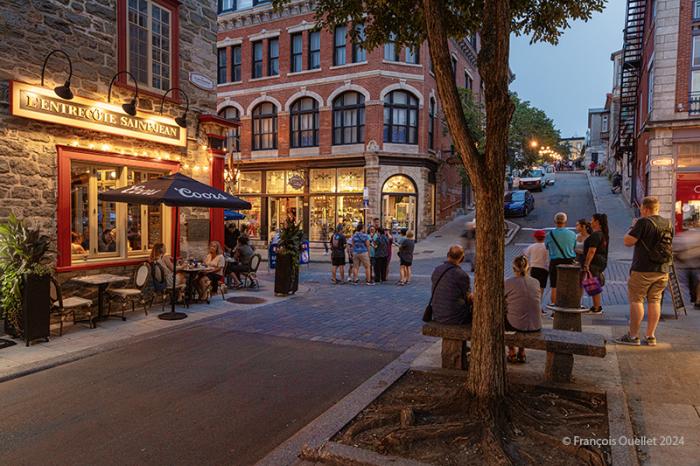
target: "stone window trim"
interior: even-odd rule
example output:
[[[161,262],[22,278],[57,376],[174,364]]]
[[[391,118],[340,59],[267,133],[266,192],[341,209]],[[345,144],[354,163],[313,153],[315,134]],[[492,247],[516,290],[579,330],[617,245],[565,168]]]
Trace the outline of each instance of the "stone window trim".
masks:
[[[179,171],[180,163],[168,161],[145,160],[115,153],[95,152],[91,150],[58,145],[57,170],[57,255],[56,272],[97,269],[112,266],[118,266],[135,265],[144,261],[144,257],[135,258],[131,257],[108,258],[95,260],[73,265],[71,250],[71,163],[76,162],[115,165],[123,167],[157,170],[170,173],[175,173]],[[175,225],[174,211],[170,212],[170,224]]]
[[[180,61],[179,55],[180,49],[179,18],[181,2],[177,0],[150,0],[164,8],[170,10],[171,24],[171,45],[170,49],[171,63],[170,87],[179,87]],[[117,0],[117,26],[118,48],[117,52],[118,62],[118,71],[128,71],[128,0]],[[135,87],[126,74],[121,74],[115,82],[116,86],[134,91]],[[139,95],[145,95],[153,98],[160,99],[164,91],[161,91],[139,85]],[[174,92],[167,95],[164,100],[178,105],[182,101],[180,93]]]

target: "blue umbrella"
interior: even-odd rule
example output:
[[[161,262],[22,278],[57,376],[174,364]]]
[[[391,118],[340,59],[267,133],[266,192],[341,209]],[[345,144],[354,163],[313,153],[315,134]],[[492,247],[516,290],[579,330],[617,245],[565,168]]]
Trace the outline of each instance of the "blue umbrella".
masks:
[[[224,209],[224,219],[225,221],[238,220],[243,220],[245,217],[245,215],[239,212],[231,210],[226,209],[225,211]]]

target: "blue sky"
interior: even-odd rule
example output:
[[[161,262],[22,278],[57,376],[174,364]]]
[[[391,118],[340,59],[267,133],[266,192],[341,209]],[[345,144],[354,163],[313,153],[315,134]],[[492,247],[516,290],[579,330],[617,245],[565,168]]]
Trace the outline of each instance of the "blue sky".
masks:
[[[523,99],[542,109],[552,118],[563,137],[584,136],[586,131],[588,108],[604,107],[606,93],[612,90],[612,64],[609,54],[621,48],[625,16],[625,0],[608,0],[605,10],[597,14],[588,22],[575,22],[563,35],[558,46],[543,44],[530,45],[527,37],[512,38],[510,65],[517,78],[510,86]]]

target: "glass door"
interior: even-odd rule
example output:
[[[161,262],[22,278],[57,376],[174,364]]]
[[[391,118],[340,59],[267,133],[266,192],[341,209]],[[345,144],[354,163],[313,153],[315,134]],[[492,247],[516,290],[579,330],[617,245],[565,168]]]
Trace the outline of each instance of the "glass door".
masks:
[[[269,238],[273,237],[277,229],[284,226],[288,218],[291,218],[295,223],[299,223],[303,221],[302,197],[269,197],[269,234]]]
[[[412,195],[390,194],[385,194],[382,199],[383,203],[383,223],[385,228],[390,228],[392,232],[397,232],[404,228],[415,233],[416,225],[416,197]]]

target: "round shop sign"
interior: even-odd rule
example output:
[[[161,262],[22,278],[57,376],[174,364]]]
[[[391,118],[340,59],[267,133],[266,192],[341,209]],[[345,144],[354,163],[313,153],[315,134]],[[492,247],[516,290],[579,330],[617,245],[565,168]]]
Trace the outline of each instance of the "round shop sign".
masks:
[[[200,73],[194,72],[190,72],[189,77],[189,81],[194,85],[199,88],[203,90],[211,91],[215,89],[214,83],[211,79],[204,75]]]
[[[297,190],[301,189],[304,185],[305,181],[303,177],[297,174],[295,174],[289,178],[288,183],[291,187]]]

